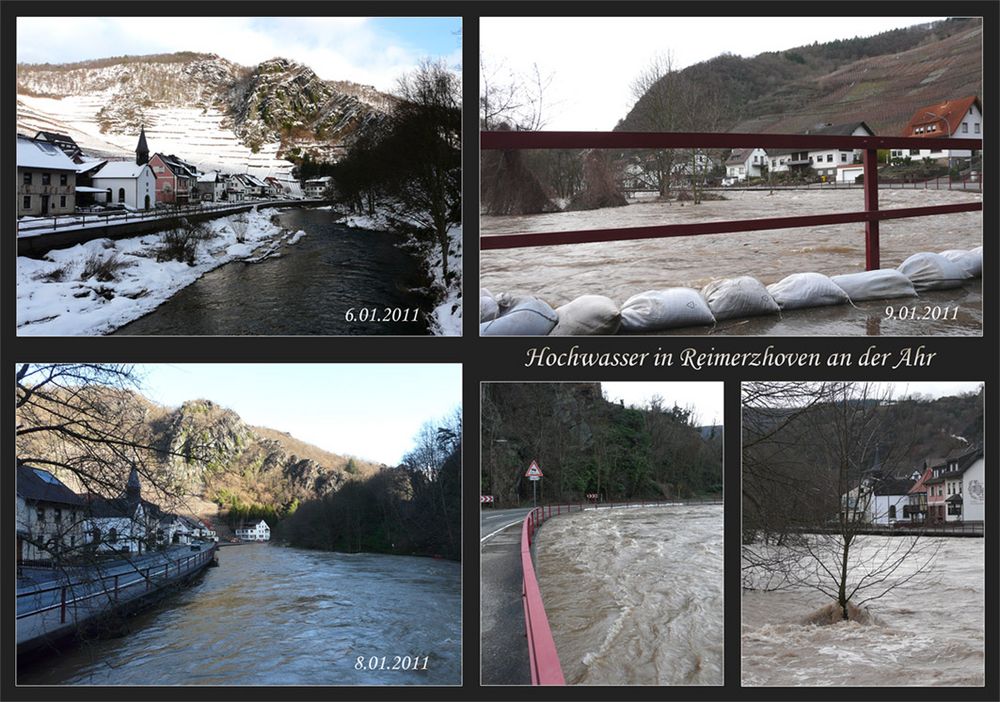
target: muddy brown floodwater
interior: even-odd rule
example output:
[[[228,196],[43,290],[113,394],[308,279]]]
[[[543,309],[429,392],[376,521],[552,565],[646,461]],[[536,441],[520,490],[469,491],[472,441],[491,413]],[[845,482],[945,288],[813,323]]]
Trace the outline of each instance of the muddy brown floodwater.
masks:
[[[604,294],[620,304],[635,293],[675,286],[700,288],[715,279],[750,275],[769,285],[792,273],[813,271],[832,275],[864,271],[865,245],[863,224],[849,224],[754,232],[481,251],[481,286],[497,294],[503,292],[537,295],[555,307],[585,294]],[[482,235],[589,229],[849,212],[863,210],[862,190],[776,190],[772,196],[765,191],[726,191],[726,201],[708,201],[696,206],[686,203],[637,202],[626,207],[579,212],[521,216],[481,216]],[[983,212],[970,212],[881,222],[881,267],[895,267],[915,252],[973,248],[983,243]],[[879,196],[882,209],[983,201],[981,193],[939,190],[881,190]],[[878,330],[875,334],[911,335],[929,333],[977,333],[981,325],[981,298],[975,290],[972,301],[938,293],[936,303],[960,303],[973,310],[965,319],[945,330],[924,331],[919,324],[911,324],[902,329]],[[805,322],[777,330],[733,327],[713,333],[813,333]],[[822,329],[818,333],[867,334],[864,316],[858,324]],[[792,319],[808,320],[813,311],[791,315]]]
[[[914,579],[869,604],[872,623],[843,622],[825,626],[804,623],[807,617],[832,601],[813,590],[797,589],[768,592],[744,592],[742,599],[742,685],[747,686],[983,686],[985,678],[985,585],[984,538],[923,537],[939,548],[928,576]],[[888,537],[865,537],[854,550],[860,560],[870,554]],[[916,567],[909,561],[893,577],[901,581]]]
[[[538,577],[542,596],[567,684],[604,685],[721,685],[723,681],[723,505],[684,505],[614,510],[591,510],[546,521],[536,540]]]

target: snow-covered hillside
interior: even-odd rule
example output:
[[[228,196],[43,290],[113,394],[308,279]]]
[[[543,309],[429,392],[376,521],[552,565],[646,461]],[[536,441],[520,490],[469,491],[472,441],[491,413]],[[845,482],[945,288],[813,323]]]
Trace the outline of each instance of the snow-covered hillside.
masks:
[[[284,59],[272,59],[252,68],[242,67],[214,55],[183,53],[142,57],[120,57],[67,65],[18,65],[17,131],[32,135],[40,129],[70,134],[84,149],[97,155],[128,156],[134,151],[140,125],[145,127],[151,151],[176,154],[204,168],[266,176],[289,174],[296,160],[308,154],[314,161],[335,161],[359,132],[379,122],[395,99],[368,86],[320,80],[310,68]]]

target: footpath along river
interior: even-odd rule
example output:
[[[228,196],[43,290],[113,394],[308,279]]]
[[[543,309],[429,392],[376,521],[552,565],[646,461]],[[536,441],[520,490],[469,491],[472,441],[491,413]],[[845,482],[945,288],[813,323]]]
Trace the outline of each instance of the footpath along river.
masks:
[[[114,331],[117,335],[421,335],[429,333],[426,315],[433,307],[432,300],[419,291],[426,283],[417,258],[395,246],[401,238],[393,233],[353,229],[337,224],[330,210],[295,209],[280,214],[279,224],[293,232],[301,230],[307,233],[298,243],[281,248],[281,255],[255,264],[236,262],[214,269],[147,315]],[[362,308],[374,312],[386,321],[363,320]]]
[[[327,553],[263,544],[221,548],[219,568],[211,569],[191,587],[127,621],[129,632],[124,637],[87,642],[60,655],[53,654],[17,671],[19,685],[457,685],[461,683],[461,565],[436,559],[368,554]],[[393,667],[397,657],[410,659],[410,670],[380,669]]]

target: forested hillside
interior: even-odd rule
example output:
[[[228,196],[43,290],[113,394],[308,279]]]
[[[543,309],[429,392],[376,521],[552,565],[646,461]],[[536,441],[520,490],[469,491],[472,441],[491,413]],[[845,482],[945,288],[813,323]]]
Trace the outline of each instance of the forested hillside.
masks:
[[[530,481],[522,476],[532,460],[537,460],[545,476],[539,483],[539,500],[546,502],[583,500],[588,493],[598,493],[602,500],[681,497],[722,493],[722,427],[698,427],[690,410],[669,403],[669,399],[655,399],[648,408],[638,409],[605,400],[599,383],[488,383],[483,386],[481,491],[494,495],[499,504],[513,504],[533,496]]]
[[[677,82],[700,93],[697,103],[710,106],[713,131],[799,133],[820,124],[866,121],[877,134],[897,135],[917,108],[943,100],[983,93],[982,62],[982,21],[976,18],[954,18],[940,22],[897,29],[874,35],[767,52],[748,58],[722,53],[714,58],[665,75],[651,86],[615,128],[621,130],[648,130],[646,113],[659,103],[662,92],[684,93]],[[794,37],[776,34],[776,43],[794,44]],[[703,122],[707,115],[700,113],[691,117]]]

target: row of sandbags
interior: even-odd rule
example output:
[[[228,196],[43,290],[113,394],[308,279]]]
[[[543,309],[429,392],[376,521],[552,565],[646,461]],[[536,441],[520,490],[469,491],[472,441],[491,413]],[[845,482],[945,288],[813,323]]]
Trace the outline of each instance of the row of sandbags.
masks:
[[[653,332],[666,329],[710,325],[723,320],[781,313],[781,311],[873,300],[915,296],[921,291],[954,288],[971,278],[980,277],[982,270],[982,246],[969,251],[951,250],[940,253],[916,253],[895,269],[883,269],[830,277],[814,272],[793,274],[767,287],[753,277],[745,276],[711,282],[700,291],[688,288],[673,288],[647,291],[631,297],[620,307],[607,296],[585,295],[555,309],[539,298],[506,294],[494,295],[485,288],[480,293],[480,334],[489,336],[600,335]]]

